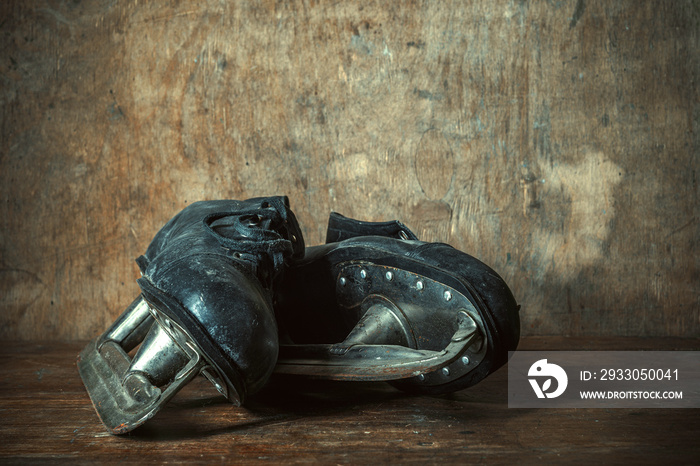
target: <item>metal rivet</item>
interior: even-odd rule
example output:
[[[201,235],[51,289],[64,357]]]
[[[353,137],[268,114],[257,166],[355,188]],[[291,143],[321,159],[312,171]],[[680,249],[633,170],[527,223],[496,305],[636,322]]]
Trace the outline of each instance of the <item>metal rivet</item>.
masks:
[[[340,277],[339,282],[341,286],[345,286],[347,282],[346,278],[344,277]]]
[[[393,280],[393,272],[389,271],[387,271],[385,275],[386,279],[389,281]]]
[[[448,376],[450,375],[450,371],[448,367],[444,367],[442,370],[443,375]]]
[[[416,282],[416,289],[420,291],[424,289],[424,285],[423,281],[420,280]]]
[[[424,374],[420,374],[419,376],[418,374],[418,380],[422,382],[425,380],[425,376]]]
[[[445,290],[444,295],[443,295],[445,300],[448,301],[450,301],[452,298],[452,294],[449,290]]]
[[[461,361],[464,365],[468,365],[470,361],[468,357],[467,356],[463,356],[461,359]]]
[[[365,278],[367,278],[367,274],[366,270],[362,269],[360,272],[360,276],[364,279]]]

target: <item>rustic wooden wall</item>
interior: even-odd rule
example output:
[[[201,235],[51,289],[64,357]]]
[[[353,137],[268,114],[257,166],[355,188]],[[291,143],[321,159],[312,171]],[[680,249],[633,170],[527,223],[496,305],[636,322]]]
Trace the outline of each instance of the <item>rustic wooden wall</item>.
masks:
[[[699,57],[700,5],[696,2],[579,1],[410,2],[172,2],[40,1],[3,2],[0,8],[0,338],[84,339],[99,334],[138,293],[135,257],[142,253],[161,224],[194,200],[288,193],[309,245],[322,242],[329,210],[369,220],[401,219],[426,240],[448,242],[483,259],[503,275],[521,303],[525,334],[689,336],[700,335],[698,184],[698,153],[700,148]]]

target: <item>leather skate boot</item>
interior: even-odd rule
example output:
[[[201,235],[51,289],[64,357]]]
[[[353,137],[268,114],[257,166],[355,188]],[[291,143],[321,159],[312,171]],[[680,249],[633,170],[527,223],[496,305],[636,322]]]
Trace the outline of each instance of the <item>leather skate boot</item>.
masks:
[[[151,418],[173,395],[196,375],[201,374],[208,378],[220,392],[236,405],[243,403],[248,395],[261,388],[273,371],[278,355],[278,332],[273,309],[273,288],[287,260],[304,256],[304,245],[301,231],[286,197],[271,197],[237,201],[208,201],[192,204],[169,221],[156,235],[144,255],[137,259],[143,277],[137,280],[142,293],[104,334],[91,342],[78,356],[79,371],[101,420],[110,431],[116,434],[128,432]]]
[[[516,350],[519,339],[519,307],[504,280],[489,267],[473,257],[445,244],[420,242],[411,231],[399,222],[362,222],[331,213],[326,244],[307,248],[304,258],[294,261],[278,293],[277,317],[281,332],[281,348],[275,372],[338,380],[389,381],[402,390],[421,393],[438,394],[452,392],[474,385],[504,364],[510,351]]]

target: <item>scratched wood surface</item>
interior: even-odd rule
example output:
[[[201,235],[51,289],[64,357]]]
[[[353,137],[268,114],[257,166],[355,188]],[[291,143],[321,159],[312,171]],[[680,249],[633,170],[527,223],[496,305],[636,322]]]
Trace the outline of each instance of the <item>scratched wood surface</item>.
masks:
[[[138,293],[135,258],[143,252],[160,225],[188,204],[199,199],[240,198],[280,193],[289,195],[309,245],[321,243],[330,210],[368,220],[400,219],[427,241],[445,241],[482,259],[502,274],[521,303],[524,334],[692,336],[700,335],[698,172],[700,142],[699,63],[700,6],[691,1],[400,2],[230,2],[206,1],[169,2],[32,0],[1,2],[0,18],[0,338],[43,339],[89,338],[101,332]]]
[[[84,343],[4,343],[0,343],[0,463],[62,461],[74,464],[133,462],[239,463],[404,464],[470,464],[486,462],[501,464],[583,463],[622,464],[696,464],[700,453],[700,420],[695,409],[508,409],[507,404],[507,377],[504,368],[474,387],[449,396],[425,397],[403,395],[386,384],[274,383],[243,409],[228,404],[204,379],[198,379],[182,391],[153,419],[127,436],[111,436],[101,426],[75,368],[75,357]],[[649,339],[533,337],[524,339],[522,347],[533,350],[570,349],[607,349],[700,350],[699,339],[653,338]]]

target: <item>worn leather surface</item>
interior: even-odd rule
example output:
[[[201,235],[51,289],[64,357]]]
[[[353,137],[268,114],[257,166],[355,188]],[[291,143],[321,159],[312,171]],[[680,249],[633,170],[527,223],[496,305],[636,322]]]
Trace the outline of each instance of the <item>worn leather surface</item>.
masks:
[[[143,256],[137,259],[143,275],[139,281],[144,297],[188,330],[209,359],[224,373],[241,398],[261,388],[273,370],[278,352],[277,327],[272,307],[272,286],[287,259],[303,257],[304,244],[301,231],[286,197],[267,197],[243,201],[227,200],[205,201],[192,204],[171,219],[157,234]]]
[[[354,220],[334,213],[329,220],[327,237],[332,241],[324,245],[307,248],[305,258],[293,262],[292,268],[279,293],[280,301],[278,316],[285,337],[295,343],[336,343],[343,340],[354,324],[347,311],[335,303],[336,278],[330,273],[334,265],[344,262],[362,262],[395,267],[414,272],[447,284],[459,290],[469,298],[478,310],[485,325],[488,348],[487,356],[476,370],[440,390],[447,391],[460,389],[474,384],[503,365],[507,361],[508,351],[516,350],[520,335],[519,306],[505,281],[490,267],[472,256],[443,243],[430,243],[417,240],[411,231],[398,221],[377,223]],[[413,239],[398,239],[402,236]]]
[[[370,222],[353,219],[332,211],[329,219],[327,230],[327,243],[353,238],[355,247],[377,248],[388,251],[393,254],[404,255],[455,274],[472,288],[477,296],[481,298],[486,309],[486,319],[492,323],[491,330],[503,349],[499,350],[500,354],[496,361],[500,365],[504,364],[507,352],[515,349],[519,340],[520,330],[519,307],[505,281],[491,268],[479,260],[444,243],[404,242],[388,241],[384,239],[357,239],[363,236],[378,236],[386,238],[409,240],[418,240],[417,236],[400,221]]]

